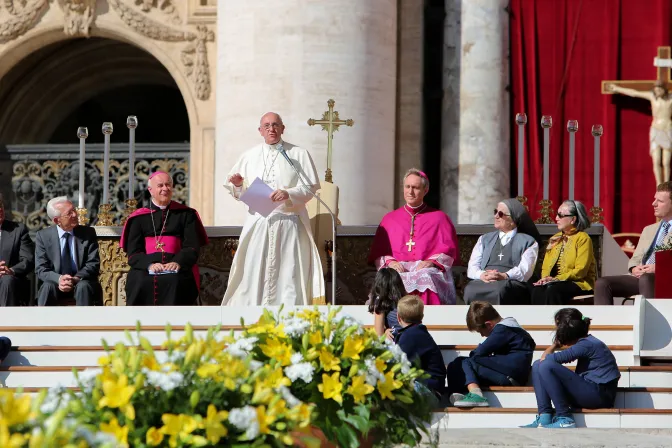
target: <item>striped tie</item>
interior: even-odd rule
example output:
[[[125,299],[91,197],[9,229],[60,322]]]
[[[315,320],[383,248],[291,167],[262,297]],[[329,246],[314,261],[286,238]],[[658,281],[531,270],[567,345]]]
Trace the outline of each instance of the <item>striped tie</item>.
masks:
[[[660,230],[651,254],[647,260],[646,264],[655,264],[655,252],[656,254],[655,248],[662,244],[668,233],[670,226],[669,221],[664,221],[661,226],[661,230]]]

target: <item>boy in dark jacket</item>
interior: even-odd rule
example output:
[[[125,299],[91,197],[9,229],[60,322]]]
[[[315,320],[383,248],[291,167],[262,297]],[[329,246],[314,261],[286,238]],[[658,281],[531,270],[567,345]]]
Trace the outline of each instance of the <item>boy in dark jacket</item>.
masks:
[[[466,319],[468,330],[476,332],[487,338],[467,357],[458,357],[447,366],[448,390],[452,393],[450,400],[456,407],[488,407],[489,403],[482,393],[481,385],[514,386],[527,384],[530,372],[533,353],[536,345],[532,337],[518,323],[514,318],[508,317],[503,319],[491,304],[487,302],[476,301],[471,303]]]
[[[441,351],[427,329],[422,323],[424,316],[424,304],[419,297],[412,295],[406,295],[397,302],[397,318],[402,329],[395,334],[395,341],[406,354],[410,362],[418,365],[431,377],[422,382],[439,397],[444,393],[445,389],[446,368]]]

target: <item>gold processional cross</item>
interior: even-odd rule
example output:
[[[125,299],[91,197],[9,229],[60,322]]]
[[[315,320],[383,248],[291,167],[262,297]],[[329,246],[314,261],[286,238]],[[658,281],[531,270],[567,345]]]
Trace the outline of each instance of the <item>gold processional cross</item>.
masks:
[[[308,126],[321,125],[322,129],[323,130],[327,131],[328,136],[327,155],[327,167],[325,175],[325,181],[333,184],[331,165],[332,167],[332,147],[333,133],[337,131],[341,124],[352,127],[355,124],[353,119],[340,120],[338,111],[334,111],[335,100],[329,98],[328,103],[328,111],[324,112],[321,119],[308,119]]]
[[[601,94],[611,94],[615,93],[608,90],[606,86],[611,85],[633,89],[639,91],[652,91],[657,82],[664,82],[668,90],[672,90],[672,83],[670,73],[670,68],[672,65],[672,54],[671,47],[658,47],[657,52],[657,57],[654,58],[654,65],[657,69],[657,80],[612,80],[602,81],[601,90]]]

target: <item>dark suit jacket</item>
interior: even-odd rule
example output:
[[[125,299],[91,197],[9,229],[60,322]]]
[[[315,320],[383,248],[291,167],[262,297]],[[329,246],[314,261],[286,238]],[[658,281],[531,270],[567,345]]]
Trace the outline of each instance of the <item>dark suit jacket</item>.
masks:
[[[29,235],[28,230],[24,224],[17,223],[12,221],[4,220],[0,228],[0,259],[4,261],[8,267],[12,269],[17,277],[24,277],[33,271],[34,266],[34,245]]]
[[[61,252],[57,228],[55,225],[45,229],[38,231],[36,236],[35,259],[36,263],[35,272],[39,280],[44,282],[49,281],[58,283],[60,276],[59,272],[60,268]],[[75,276],[85,280],[97,282],[100,268],[99,248],[95,228],[84,226],[78,226],[73,229],[78,271]]]

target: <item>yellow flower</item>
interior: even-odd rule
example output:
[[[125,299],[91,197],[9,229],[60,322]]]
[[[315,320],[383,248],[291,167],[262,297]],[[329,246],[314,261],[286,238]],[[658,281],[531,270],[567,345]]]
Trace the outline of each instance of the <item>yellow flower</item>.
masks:
[[[313,407],[305,403],[302,403],[290,409],[288,416],[293,421],[298,423],[299,427],[307,427],[311,422],[311,418]]]
[[[333,355],[327,347],[323,347],[320,351],[319,359],[322,366],[324,370],[328,372],[333,370],[336,371],[340,371],[341,369],[340,364],[340,360]]]
[[[164,425],[160,430],[165,434],[173,436],[183,436],[191,433],[202,426],[202,425],[191,416],[183,414],[178,415],[172,414],[162,414],[162,420]]]
[[[309,341],[310,345],[315,346],[320,345],[323,341],[323,340],[321,332],[317,331],[309,333]]]
[[[395,398],[391,391],[401,388],[403,386],[402,382],[394,379],[394,372],[388,372],[384,377],[386,381],[379,381],[377,384],[378,391],[380,392],[382,398],[387,398],[391,400],[395,400]]]
[[[196,374],[201,378],[205,379],[206,378],[214,378],[221,369],[221,364],[206,363],[199,366],[197,370],[196,369]]]
[[[326,374],[322,374],[322,384],[318,384],[318,390],[323,393],[323,397],[326,399],[332,399],[342,405],[342,396],[341,394],[343,386],[339,379],[340,373],[336,372],[330,376]]]
[[[13,391],[0,390],[0,420],[9,427],[10,427],[16,424],[24,424],[31,416],[31,397],[28,395],[15,395]]]
[[[111,408],[118,408],[124,412],[127,418],[133,420],[135,417],[135,411],[130,401],[135,391],[135,386],[128,386],[128,378],[126,375],[122,375],[116,380],[111,376],[106,376],[102,383],[102,387],[104,395],[98,402],[98,408],[108,407]]]
[[[111,361],[109,357],[105,355],[103,356],[101,356],[98,360],[98,365],[102,367],[105,366],[110,365]]]
[[[146,434],[146,441],[147,445],[152,446],[156,446],[160,444],[163,440],[164,436],[162,432],[155,427],[151,427]]]
[[[261,434],[266,434],[270,433],[269,425],[272,424],[275,419],[273,416],[267,415],[264,406],[258,406],[256,409],[258,424],[259,422],[259,429]]]
[[[214,405],[210,404],[207,410],[207,416],[205,422],[206,437],[211,444],[216,445],[220,440],[222,438],[228,436],[228,429],[221,423],[228,418],[228,411],[218,411]]]
[[[350,394],[354,398],[355,402],[359,403],[364,401],[366,395],[370,394],[374,391],[374,387],[370,385],[365,383],[365,378],[363,375],[359,375],[353,378],[352,384],[349,387],[346,392]]]
[[[248,334],[263,334],[276,335],[282,338],[286,337],[283,324],[278,324],[270,313],[264,313],[256,323],[245,329]]]
[[[297,313],[296,312],[296,316],[312,322],[319,320],[321,316],[320,312],[316,309],[310,309],[304,308],[304,309]]]
[[[342,355],[345,358],[356,359],[360,359],[359,355],[365,348],[365,343],[364,339],[356,336],[345,339],[344,345],[344,349]]]
[[[278,360],[282,366],[286,366],[291,364],[291,359],[292,351],[290,346],[276,339],[268,339],[266,343],[267,344],[259,345],[263,353],[270,358]]]
[[[23,447],[26,440],[26,436],[19,434],[12,434],[7,425],[5,421],[0,420],[0,446],[4,448],[18,448]]]
[[[375,365],[378,371],[379,371],[382,373],[384,373],[387,365],[385,360],[378,357],[375,361]]]
[[[146,354],[143,358],[142,363],[142,367],[149,369],[147,370],[155,371],[159,371],[160,369],[160,365],[154,356],[148,355]]]
[[[112,418],[112,420],[108,423],[100,423],[100,430],[105,433],[112,434],[120,444],[128,446],[128,435],[129,429],[126,425],[125,427],[120,426],[116,418]]]

